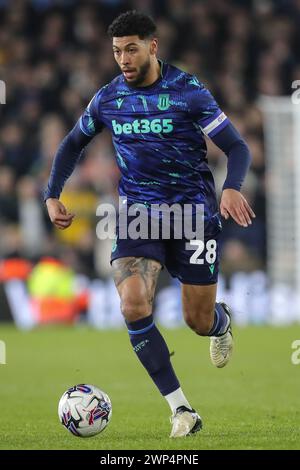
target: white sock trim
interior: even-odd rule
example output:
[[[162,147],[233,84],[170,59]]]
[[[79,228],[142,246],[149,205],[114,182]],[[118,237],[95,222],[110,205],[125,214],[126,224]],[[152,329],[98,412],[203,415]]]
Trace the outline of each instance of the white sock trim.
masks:
[[[173,412],[180,406],[185,406],[190,409],[192,409],[192,407],[188,401],[187,400],[181,388],[179,387],[178,389],[165,396],[165,398],[167,401],[170,407],[172,412]]]

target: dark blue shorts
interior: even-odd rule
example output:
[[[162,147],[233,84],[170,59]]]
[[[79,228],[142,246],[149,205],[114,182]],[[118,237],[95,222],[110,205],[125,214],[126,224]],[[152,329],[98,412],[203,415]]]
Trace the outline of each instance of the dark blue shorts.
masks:
[[[204,240],[189,240],[185,238],[179,239],[131,239],[121,239],[119,236],[119,225],[117,224],[115,241],[113,245],[111,256],[111,262],[116,259],[126,257],[143,257],[156,260],[166,267],[171,276],[185,284],[204,285],[208,285],[217,283],[219,267],[219,242],[222,226],[219,215],[215,215],[204,225]]]

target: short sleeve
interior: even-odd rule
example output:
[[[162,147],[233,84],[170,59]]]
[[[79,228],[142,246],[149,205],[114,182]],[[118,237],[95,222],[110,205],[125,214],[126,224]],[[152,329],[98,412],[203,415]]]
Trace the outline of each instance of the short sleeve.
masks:
[[[103,129],[104,125],[99,117],[100,113],[100,109],[101,103],[100,105],[101,91],[103,90],[99,90],[94,96],[88,105],[84,112],[79,119],[79,125],[82,132],[87,136],[92,137],[99,133]]]
[[[195,77],[191,77],[188,81],[188,99],[189,109],[194,121],[199,125],[203,133],[211,138],[214,136],[229,124],[229,120],[223,111],[222,111],[214,98],[207,88]]]

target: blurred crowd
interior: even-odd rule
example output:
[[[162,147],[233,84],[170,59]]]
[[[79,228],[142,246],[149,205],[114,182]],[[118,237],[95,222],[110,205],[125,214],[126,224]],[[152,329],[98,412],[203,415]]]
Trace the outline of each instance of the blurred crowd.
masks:
[[[62,200],[70,210],[76,213],[74,224],[66,231],[55,230],[49,220],[42,199],[54,156],[59,143],[75,123],[95,92],[119,73],[113,59],[111,43],[106,34],[107,26],[121,12],[135,8],[151,14],[157,22],[159,37],[159,57],[193,74],[206,84],[249,145],[252,156],[252,166],[243,189],[244,194],[252,205],[257,216],[252,226],[246,230],[229,221],[224,224],[222,255],[222,267],[225,278],[237,271],[251,271],[264,268],[266,256],[265,173],[262,118],[256,102],[259,95],[279,95],[290,94],[291,82],[300,77],[300,0],[202,0],[96,0],[92,1],[70,0],[0,0],[0,79],[6,82],[6,104],[0,107],[0,258],[22,256],[34,262],[43,256],[57,256],[76,271],[92,278],[106,279],[109,275],[110,242],[96,240],[96,208],[100,202],[116,202],[119,174],[109,133],[105,131],[93,140],[64,190]],[[226,156],[208,141],[209,161],[214,174],[219,195],[226,173]]]

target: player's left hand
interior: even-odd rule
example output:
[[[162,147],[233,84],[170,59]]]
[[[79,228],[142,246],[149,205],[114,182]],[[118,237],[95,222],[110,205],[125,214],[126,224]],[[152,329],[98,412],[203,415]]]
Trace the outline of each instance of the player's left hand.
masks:
[[[222,195],[220,205],[220,211],[222,216],[227,220],[231,216],[236,223],[244,227],[247,227],[252,224],[252,218],[255,218],[255,214],[251,208],[247,201],[242,194],[238,191],[234,189],[224,189]]]

